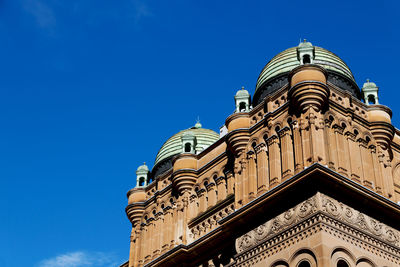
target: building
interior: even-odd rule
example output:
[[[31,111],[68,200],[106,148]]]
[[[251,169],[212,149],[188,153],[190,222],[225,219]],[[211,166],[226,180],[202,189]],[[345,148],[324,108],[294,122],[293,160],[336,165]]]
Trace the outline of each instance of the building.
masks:
[[[180,132],[168,139],[159,151],[151,172],[145,164],[137,169],[137,186],[128,192],[127,216],[132,224],[129,261],[122,266],[200,266],[335,267],[400,266],[400,185],[400,131],[391,124],[391,109],[378,103],[378,86],[367,80],[360,91],[348,66],[332,52],[305,41],[282,52],[268,62],[259,75],[253,97],[243,88],[235,95],[236,112],[227,118],[220,134],[203,128],[199,122],[192,128]]]

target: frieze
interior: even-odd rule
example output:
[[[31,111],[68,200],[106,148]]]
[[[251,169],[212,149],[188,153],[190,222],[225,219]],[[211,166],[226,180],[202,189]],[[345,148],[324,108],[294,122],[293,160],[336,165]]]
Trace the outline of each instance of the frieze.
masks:
[[[320,193],[317,194],[292,208],[243,235],[237,239],[235,244],[237,252],[240,253],[257,245],[265,241],[271,237],[288,229],[314,215],[321,213],[325,214],[332,218],[347,224],[393,246],[400,247],[400,232],[348,206]]]

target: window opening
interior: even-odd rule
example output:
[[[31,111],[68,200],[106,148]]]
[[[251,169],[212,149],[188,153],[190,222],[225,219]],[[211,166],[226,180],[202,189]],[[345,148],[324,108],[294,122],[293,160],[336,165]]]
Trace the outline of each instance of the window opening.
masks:
[[[303,64],[310,64],[311,63],[310,56],[311,55],[304,55],[303,58]]]
[[[240,112],[246,111],[246,104],[243,102],[242,101],[239,105],[239,108]]]
[[[373,95],[368,95],[368,104],[375,104],[376,103],[375,98]]]
[[[309,262],[307,261],[303,261],[297,266],[300,267],[311,267]]]
[[[191,144],[190,143],[186,143],[185,146],[185,152],[191,152]]]
[[[349,265],[343,260],[339,260],[337,264],[337,267],[349,267]]]

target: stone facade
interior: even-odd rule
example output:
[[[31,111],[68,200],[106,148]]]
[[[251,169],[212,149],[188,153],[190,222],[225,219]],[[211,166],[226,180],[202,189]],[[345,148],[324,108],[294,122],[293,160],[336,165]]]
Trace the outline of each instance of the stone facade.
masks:
[[[293,69],[288,76],[289,83],[265,98],[249,112],[237,112],[228,117],[225,123],[228,133],[199,154],[182,153],[174,157],[171,168],[160,174],[148,187],[131,189],[128,193],[127,215],[132,224],[129,261],[124,266],[297,266],[301,267],[314,266],[400,266],[400,207],[397,203],[400,199],[400,132],[391,125],[391,110],[385,106],[365,104],[348,92],[329,82],[328,73],[318,65],[306,64]]]

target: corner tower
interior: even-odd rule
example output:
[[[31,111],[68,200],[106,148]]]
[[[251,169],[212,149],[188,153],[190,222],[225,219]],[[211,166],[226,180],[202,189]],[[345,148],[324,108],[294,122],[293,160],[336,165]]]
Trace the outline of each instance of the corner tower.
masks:
[[[359,89],[350,70],[343,60],[331,52],[305,41],[280,53],[267,63],[258,78],[254,96],[241,90],[235,96],[235,112],[226,118],[224,128],[225,134],[220,137],[214,132],[197,127],[184,130],[167,140],[157,155],[155,164],[150,173],[153,181],[145,187],[135,187],[128,192],[127,215],[132,224],[131,244],[129,261],[123,266],[202,266],[333,267],[351,267],[400,266],[400,189],[400,131],[391,124],[392,110],[377,102],[364,103]],[[368,99],[377,92],[377,86],[369,82],[363,86],[364,99]]]

